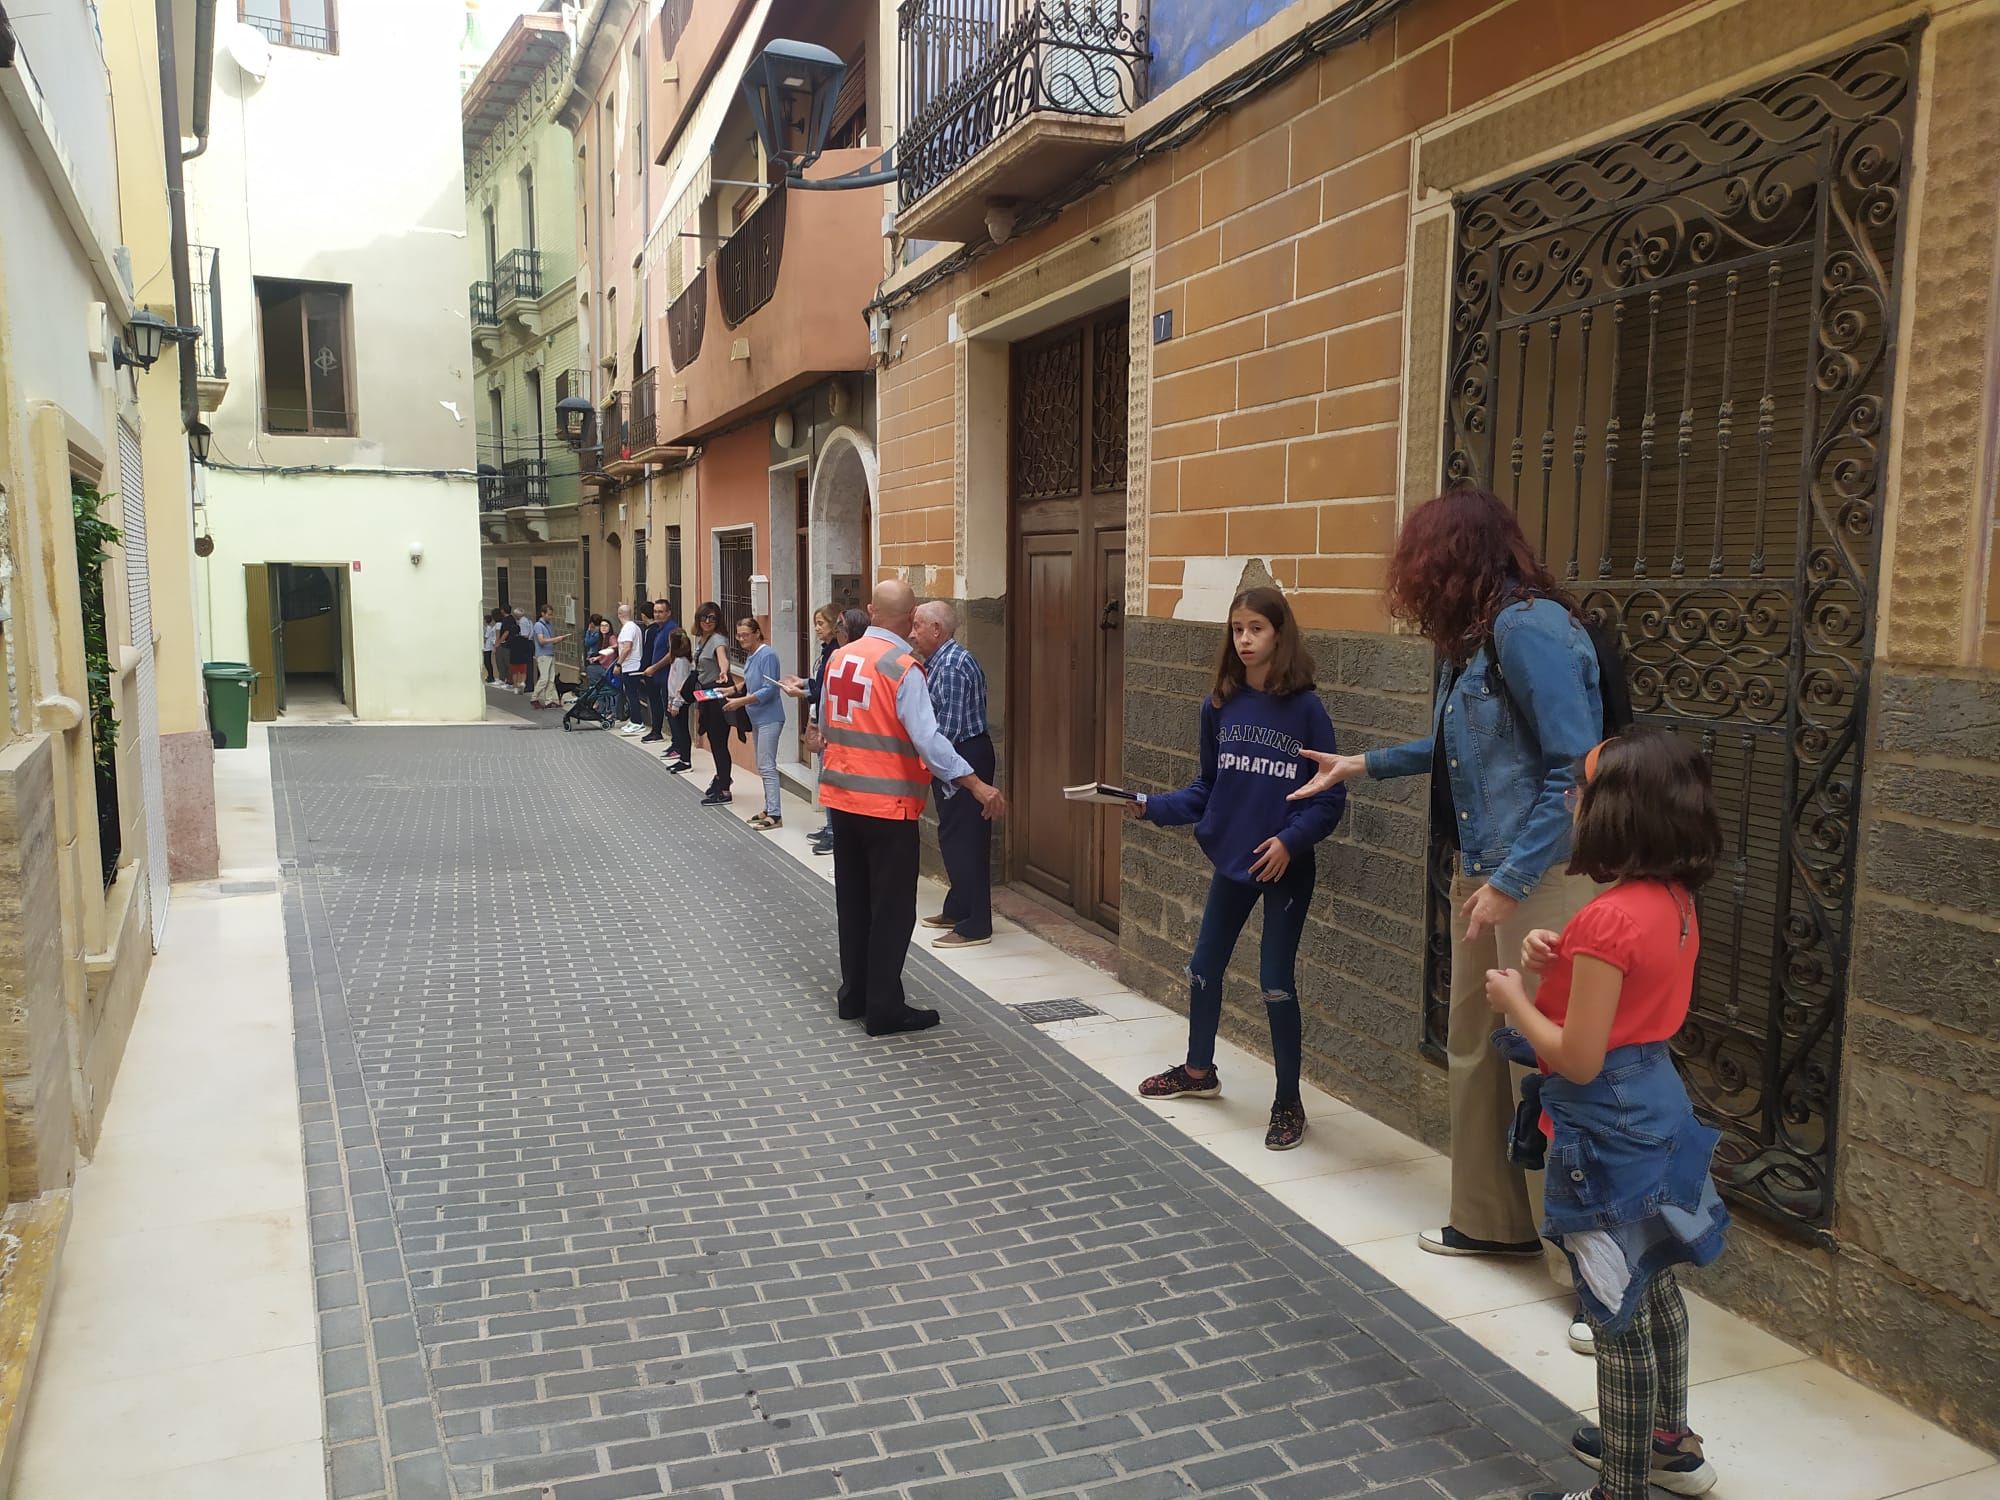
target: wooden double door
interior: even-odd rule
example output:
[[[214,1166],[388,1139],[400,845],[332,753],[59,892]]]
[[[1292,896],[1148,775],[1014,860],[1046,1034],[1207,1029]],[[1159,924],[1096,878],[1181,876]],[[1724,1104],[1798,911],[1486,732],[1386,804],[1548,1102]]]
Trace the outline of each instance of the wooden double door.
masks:
[[[1064,786],[1121,777],[1128,384],[1128,309],[1122,304],[1015,346],[1012,352],[1010,418],[1011,569],[1009,607],[1012,680],[1009,750],[1014,805],[1008,874],[1097,923],[1115,929],[1119,912],[1120,828],[1114,809],[1064,799]]]

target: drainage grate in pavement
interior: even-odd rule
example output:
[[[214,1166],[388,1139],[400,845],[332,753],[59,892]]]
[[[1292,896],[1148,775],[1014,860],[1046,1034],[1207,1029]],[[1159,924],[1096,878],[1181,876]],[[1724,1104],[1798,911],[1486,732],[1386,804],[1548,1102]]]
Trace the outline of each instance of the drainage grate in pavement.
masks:
[[[1100,1010],[1074,998],[1059,998],[1051,1000],[1023,1003],[1012,1007],[1016,1014],[1031,1024],[1039,1026],[1104,1014]]]

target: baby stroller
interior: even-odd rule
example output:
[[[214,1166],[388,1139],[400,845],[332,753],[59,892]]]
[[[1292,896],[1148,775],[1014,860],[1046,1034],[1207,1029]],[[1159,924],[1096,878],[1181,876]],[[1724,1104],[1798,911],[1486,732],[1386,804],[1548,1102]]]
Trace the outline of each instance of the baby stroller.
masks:
[[[592,725],[607,729],[615,727],[622,718],[621,681],[616,674],[607,673],[582,685],[563,715],[562,726],[565,731]]]

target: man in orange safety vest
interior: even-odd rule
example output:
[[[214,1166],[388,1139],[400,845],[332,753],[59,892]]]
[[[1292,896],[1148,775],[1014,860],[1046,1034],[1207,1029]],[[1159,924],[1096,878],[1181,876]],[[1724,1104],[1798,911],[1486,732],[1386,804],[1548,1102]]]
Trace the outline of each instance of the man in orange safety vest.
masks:
[[[918,825],[934,777],[952,787],[951,795],[972,795],[989,821],[1005,814],[1003,794],[978,776],[938,729],[920,662],[909,641],[917,600],[908,583],[890,579],[877,586],[868,608],[872,626],[862,637],[833,653],[824,682],[819,726],[809,748],[826,750],[818,783],[832,825],[841,972],[837,1014],[845,1020],[865,1020],[870,1037],[927,1029],[939,1023],[937,1011],[907,1005],[901,971],[915,926],[919,848]]]

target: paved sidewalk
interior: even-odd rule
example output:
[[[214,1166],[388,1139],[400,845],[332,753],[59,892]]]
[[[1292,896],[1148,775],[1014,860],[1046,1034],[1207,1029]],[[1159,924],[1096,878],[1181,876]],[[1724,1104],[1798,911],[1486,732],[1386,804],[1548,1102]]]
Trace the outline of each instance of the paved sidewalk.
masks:
[[[294,988],[334,1495],[608,1497],[700,1494],[737,1500],[1074,1495],[1130,1500],[1179,1495],[1474,1497],[1515,1492],[1554,1462],[1562,1406],[1006,1010],[920,954],[911,977],[949,1022],[926,1036],[874,1043],[832,1017],[831,909],[825,883],[602,735],[484,729],[297,729],[272,738]]]

